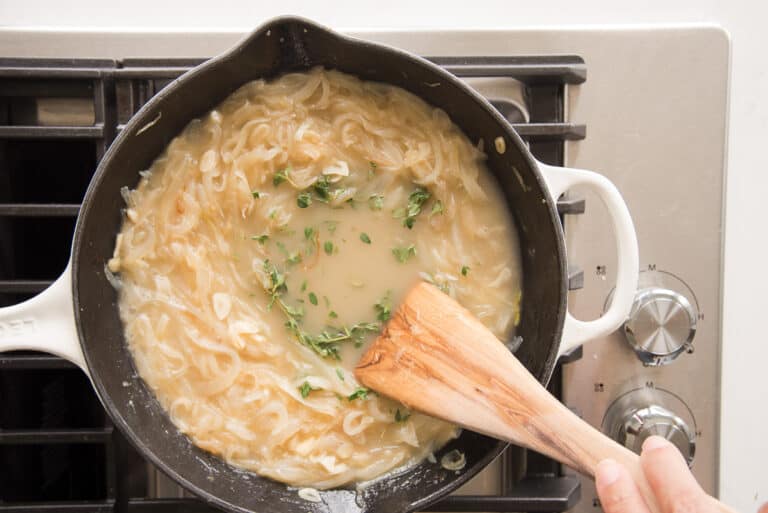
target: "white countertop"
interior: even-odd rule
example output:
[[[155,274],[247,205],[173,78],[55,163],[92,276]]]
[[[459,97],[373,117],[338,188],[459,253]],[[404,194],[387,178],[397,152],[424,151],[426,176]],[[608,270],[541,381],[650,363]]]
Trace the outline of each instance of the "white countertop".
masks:
[[[723,500],[745,513],[754,511],[768,499],[768,481],[764,476],[764,461],[768,460],[768,443],[765,433],[768,418],[761,370],[768,357],[768,346],[762,323],[763,308],[767,307],[768,273],[762,266],[768,247],[761,206],[768,186],[768,154],[762,149],[768,142],[768,104],[761,94],[768,90],[765,50],[768,46],[768,31],[764,28],[768,4],[759,0],[653,0],[630,2],[593,0],[540,2],[513,2],[497,0],[477,0],[465,3],[400,0],[366,4],[360,1],[317,2],[308,0],[286,0],[270,3],[241,0],[219,0],[212,2],[137,0],[115,3],[92,0],[30,0],[0,2],[0,27],[168,32],[187,31],[245,32],[269,17],[281,14],[299,14],[342,30],[430,29],[478,29],[597,25],[713,22],[722,25],[732,36],[732,72],[727,190],[724,301],[723,383],[721,469],[721,495]]]

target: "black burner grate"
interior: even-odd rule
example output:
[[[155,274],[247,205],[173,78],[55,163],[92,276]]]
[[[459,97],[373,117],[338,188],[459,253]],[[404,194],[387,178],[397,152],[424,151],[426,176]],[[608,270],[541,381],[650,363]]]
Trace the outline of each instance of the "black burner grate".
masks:
[[[81,198],[98,162],[126,121],[154,94],[202,59],[86,60],[0,59],[0,306],[14,304],[45,289],[65,266]],[[74,366],[56,357],[30,352],[0,353],[0,512],[129,512],[134,513],[209,512],[216,511],[195,499],[149,499],[147,464],[113,427],[84,375]],[[585,138],[585,126],[564,122],[565,85],[585,82],[586,68],[582,58],[574,56],[525,56],[517,57],[438,57],[430,59],[460,77],[507,77],[523,83],[530,123],[522,123],[510,114],[509,119],[539,160],[552,164],[563,164],[564,141]],[[499,511],[560,512],[571,508],[580,497],[579,480],[562,475],[560,465],[537,454],[512,447],[504,457],[505,489],[501,496],[450,496],[430,507],[430,511]],[[562,215],[583,213],[583,200],[563,199],[557,204]],[[569,279],[573,288],[580,287],[580,272],[574,268]],[[559,396],[560,370],[552,378],[551,391]],[[493,104],[506,116],[508,106],[499,101]]]

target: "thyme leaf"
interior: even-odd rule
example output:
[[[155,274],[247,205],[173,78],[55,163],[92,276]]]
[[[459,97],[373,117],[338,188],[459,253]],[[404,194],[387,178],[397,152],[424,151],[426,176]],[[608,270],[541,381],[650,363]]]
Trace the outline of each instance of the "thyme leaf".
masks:
[[[368,394],[370,390],[364,387],[358,387],[352,394],[347,397],[348,401],[352,401],[356,399],[367,399]]]
[[[376,303],[374,304],[374,308],[377,313],[377,320],[384,322],[388,321],[391,317],[391,290],[387,291],[386,295]]]
[[[398,218],[403,218],[402,224],[409,229],[412,229],[416,218],[421,212],[422,206],[428,201],[432,194],[424,187],[418,187],[409,195],[407,207],[395,210],[394,216]]]
[[[412,257],[416,255],[416,249],[414,244],[410,244],[409,246],[405,247],[396,247],[391,250],[396,259],[401,263],[405,263]]]

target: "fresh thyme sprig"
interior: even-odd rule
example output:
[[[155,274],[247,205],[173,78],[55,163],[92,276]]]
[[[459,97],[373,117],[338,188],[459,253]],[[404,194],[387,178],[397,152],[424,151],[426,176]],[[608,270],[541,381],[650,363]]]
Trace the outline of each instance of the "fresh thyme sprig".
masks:
[[[301,323],[305,313],[303,307],[293,307],[283,299],[283,295],[288,291],[285,272],[280,271],[277,266],[269,260],[264,261],[264,270],[270,282],[263,287],[270,298],[267,307],[270,311],[276,303],[286,317],[285,325],[289,332],[293,334],[296,340],[310,348],[322,357],[340,360],[340,343],[352,342],[358,348],[364,343],[367,334],[378,332],[382,326],[377,322],[363,322],[341,327],[328,327],[316,335],[311,334],[304,330]],[[310,301],[314,306],[317,301],[316,295],[314,302],[310,296]]]

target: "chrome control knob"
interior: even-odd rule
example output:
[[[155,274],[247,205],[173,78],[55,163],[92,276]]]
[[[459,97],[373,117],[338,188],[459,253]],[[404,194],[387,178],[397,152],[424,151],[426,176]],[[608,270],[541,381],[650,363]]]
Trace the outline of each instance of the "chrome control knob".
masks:
[[[616,440],[634,452],[639,454],[643,443],[649,436],[657,435],[667,439],[678,448],[690,465],[694,459],[696,446],[694,434],[685,421],[672,412],[660,406],[650,405],[626,413],[622,421],[615,426],[612,435]]]
[[[638,291],[628,318],[624,325],[624,332],[627,340],[643,363],[647,365],[661,365],[669,363],[679,356],[682,352],[690,348],[696,331],[697,314],[694,308],[685,296],[672,290],[659,287],[650,287]]]

